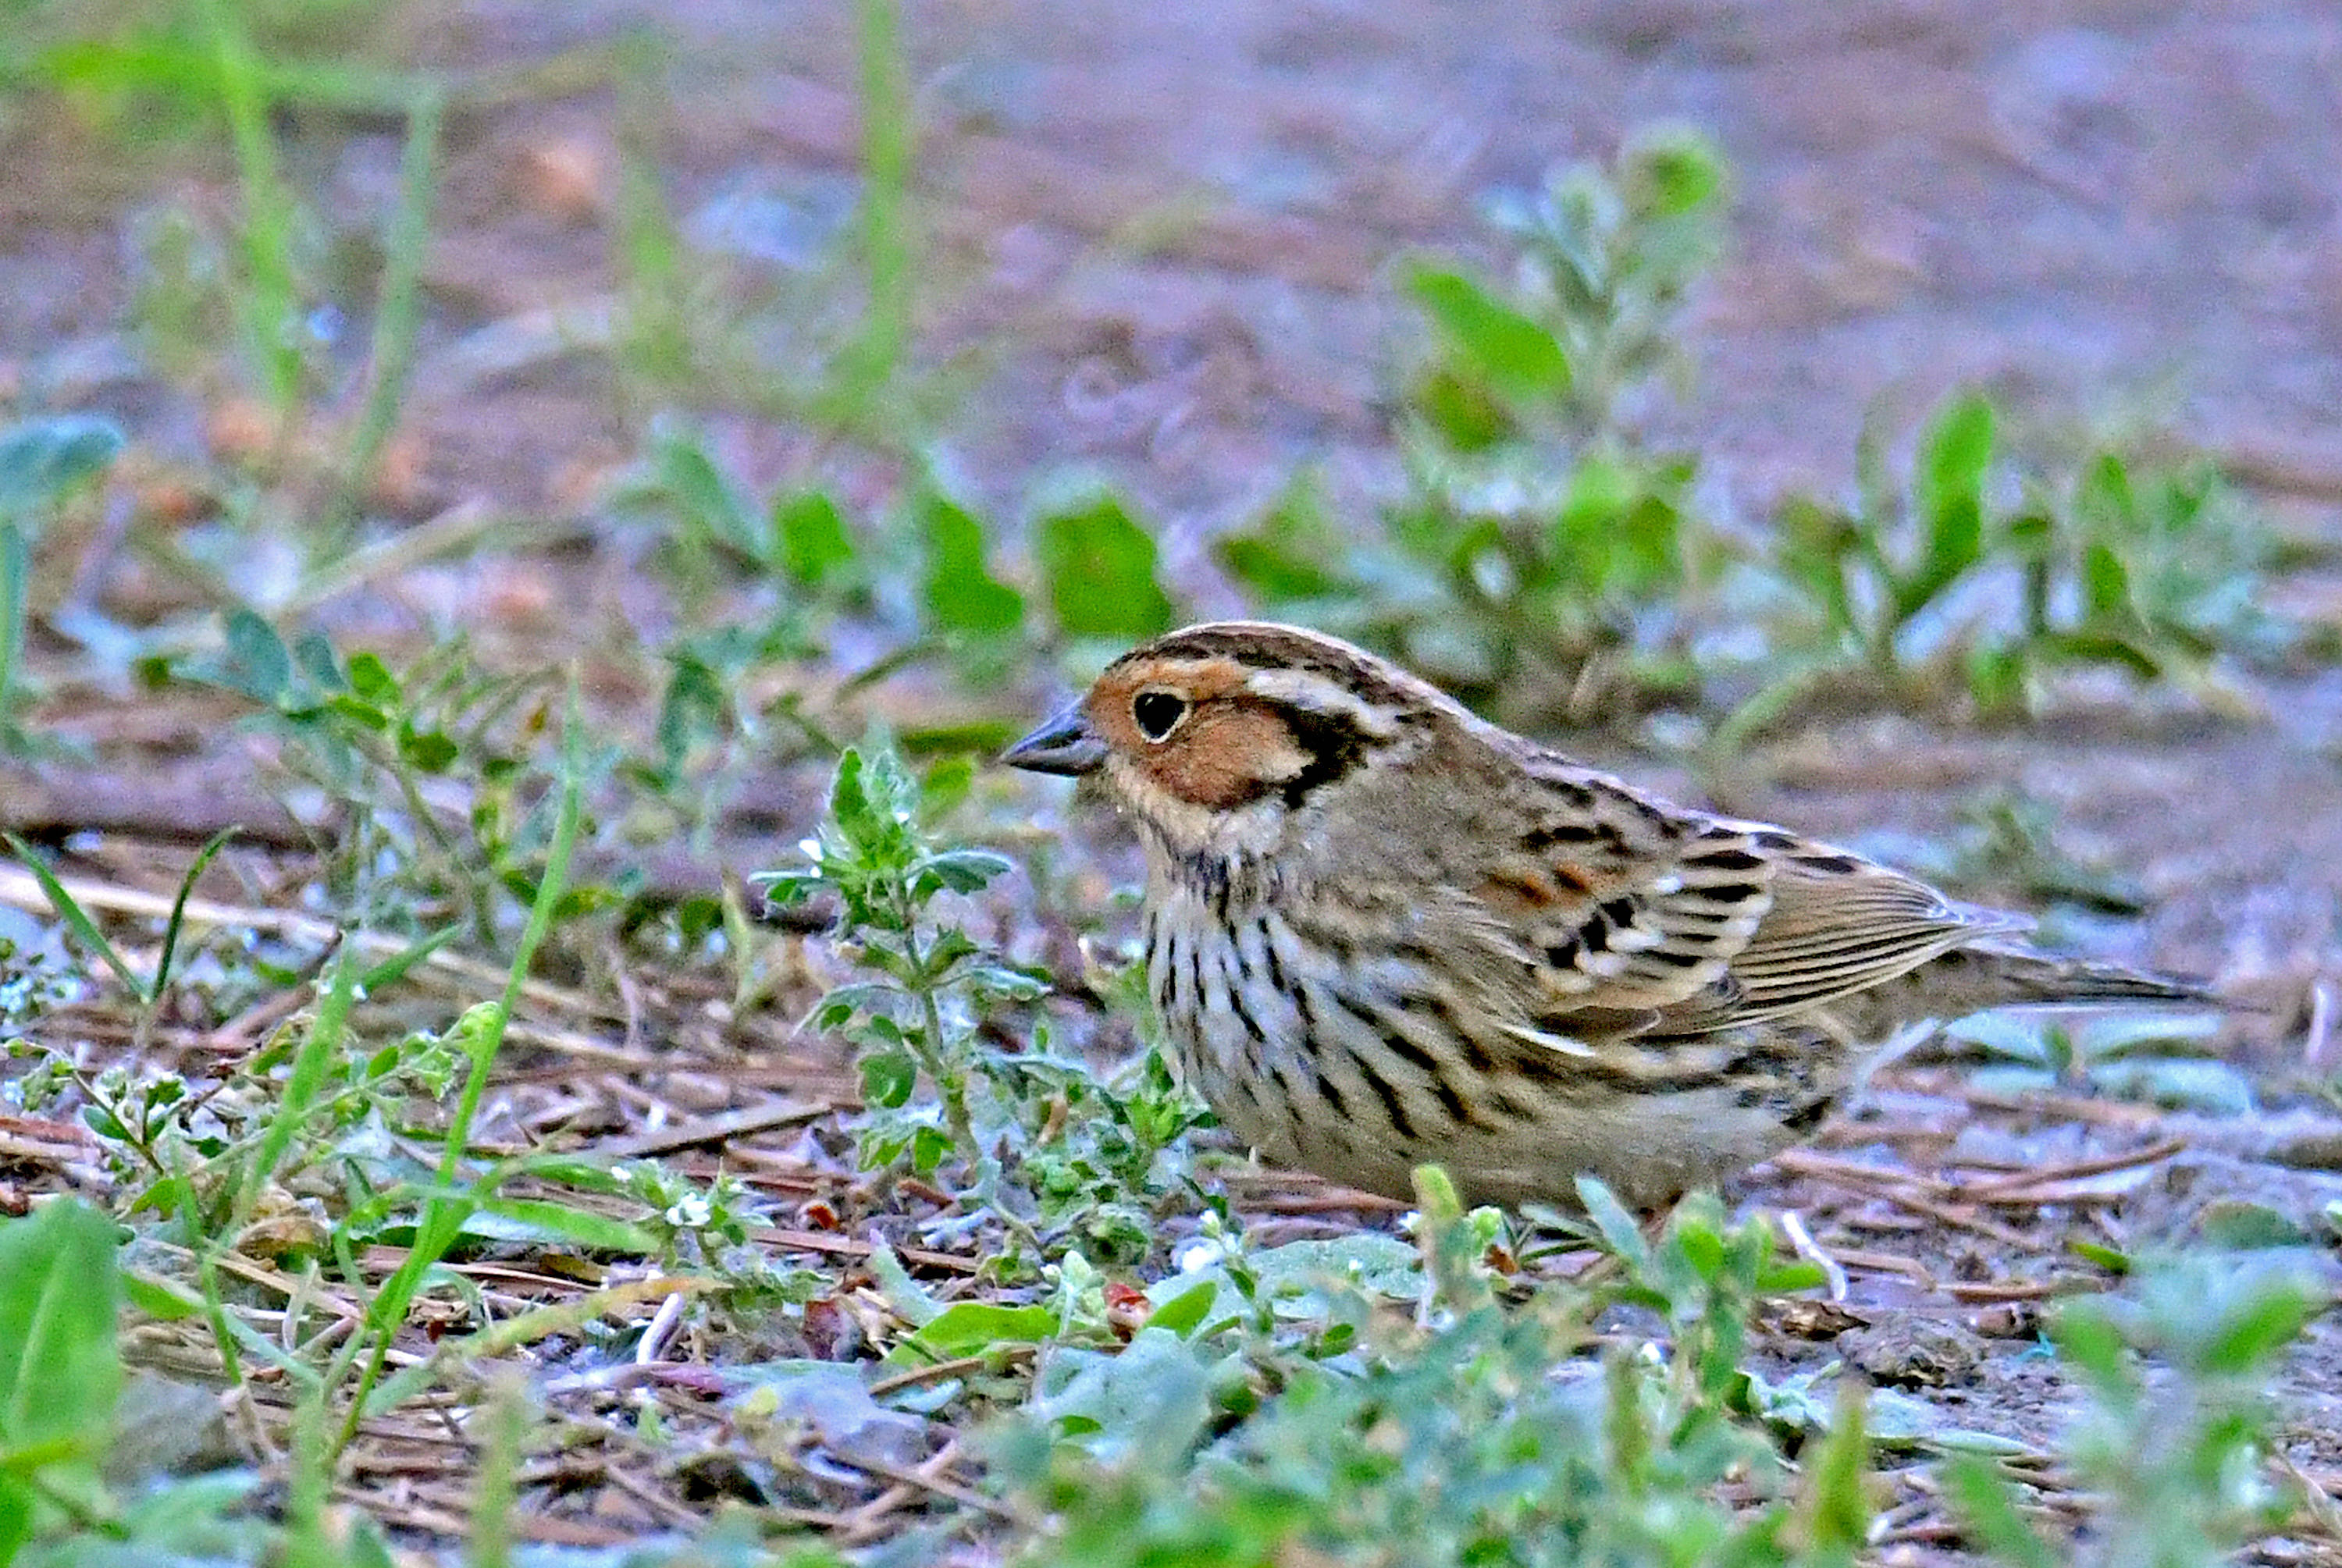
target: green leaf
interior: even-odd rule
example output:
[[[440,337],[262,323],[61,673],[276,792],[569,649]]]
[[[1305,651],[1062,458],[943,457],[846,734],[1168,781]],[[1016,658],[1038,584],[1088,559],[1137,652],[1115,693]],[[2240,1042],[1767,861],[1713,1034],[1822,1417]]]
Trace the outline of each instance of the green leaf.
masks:
[[[636,1255],[656,1254],[660,1247],[657,1236],[646,1226],[549,1200],[487,1197],[477,1200],[477,1207],[464,1220],[463,1233],[475,1237],[500,1242],[548,1242],[594,1251]]]
[[[2039,1451],[2017,1439],[1958,1424],[1953,1407],[1889,1388],[1872,1389],[1867,1401],[1866,1425],[1874,1444],[1904,1452],[1923,1451],[1944,1454],[1964,1453],[2011,1457],[2043,1457]]]
[[[1726,1251],[1723,1239],[1715,1230],[1704,1224],[1686,1222],[1679,1218],[1670,1227],[1668,1238],[1700,1280],[1712,1283],[1719,1278],[1726,1262]]]
[[[2251,1114],[2256,1104],[2251,1080],[2229,1064],[2205,1060],[2141,1057],[2098,1064],[2090,1068],[2087,1080],[2093,1088],[2109,1096],[2219,1115],[2240,1116]]]
[[[770,521],[773,552],[790,578],[800,586],[810,589],[825,586],[855,559],[856,551],[837,505],[826,492],[815,490],[776,497]]]
[[[373,732],[381,733],[387,731],[390,725],[390,716],[380,708],[346,694],[337,694],[326,700],[325,710]]]
[[[1117,1354],[1060,1350],[1050,1354],[1028,1409],[1033,1415],[1068,1434],[1078,1434],[1083,1445],[1103,1460],[1128,1459],[1135,1466],[1147,1459],[1163,1467],[1186,1453],[1212,1418],[1213,1374],[1195,1343],[1149,1323]],[[1242,1558],[1215,1557],[1219,1563],[1266,1562],[1289,1554],[1263,1553]],[[1194,1562],[1183,1553],[1177,1557],[1146,1556],[1125,1561]]]
[[[1326,1280],[1338,1280],[1396,1300],[1410,1299],[1420,1295],[1425,1281],[1419,1250],[1396,1237],[1377,1232],[1360,1232],[1339,1237],[1304,1239],[1251,1254],[1246,1263],[1265,1296],[1289,1287],[1305,1288]]]
[[[922,1327],[941,1316],[946,1309],[910,1276],[893,1250],[882,1242],[873,1250],[868,1262],[871,1273],[889,1305],[905,1320]]]
[[[2120,1388],[2129,1382],[2122,1334],[2102,1303],[2082,1302],[2070,1306],[2057,1315],[2049,1331],[2063,1359],[2085,1373],[2102,1389]]]
[[[1022,624],[1025,610],[1022,595],[993,576],[985,564],[985,539],[982,526],[972,514],[937,493],[928,492],[918,500],[916,514],[928,551],[924,598],[931,620],[942,630],[984,634],[1007,633]]]
[[[953,849],[924,857],[917,869],[932,872],[947,889],[962,894],[976,892],[1013,869],[1014,862],[997,853],[975,849]]]
[[[1992,1463],[1982,1456],[1962,1455],[1948,1461],[1939,1472],[1952,1506],[1977,1545],[2012,1568],[2058,1568],[2058,1557],[2023,1518]]]
[[[1622,151],[1625,186],[1636,210],[1652,217],[1677,217],[1714,204],[1722,195],[1726,178],[1726,165],[1719,149],[1706,135],[1686,126],[1662,126],[1637,134]]]
[[[2084,552],[2082,568],[2086,618],[2093,622],[2127,618],[2132,604],[2130,579],[2127,566],[2110,545],[2102,542],[2090,544]]]
[[[1463,454],[1486,451],[1517,433],[1517,424],[1481,382],[1457,374],[1451,366],[1433,366],[1418,381],[1410,398],[1413,407],[1451,449]]]
[[[46,1507],[38,1503],[11,1509],[5,1494],[19,1485],[7,1473],[27,1468],[37,1472],[40,1492],[92,1506],[99,1496],[98,1472],[122,1376],[116,1343],[116,1229],[109,1220],[76,1200],[51,1202],[30,1217],[0,1223],[0,1562],[11,1555],[24,1535],[9,1538],[11,1513],[25,1530]]]
[[[2320,1305],[2298,1282],[2272,1280],[2249,1294],[2224,1316],[2202,1348],[2197,1363],[2203,1372],[2216,1375],[2240,1375],[2259,1370],[2298,1335]]]
[[[2073,510],[2076,520],[2087,534],[2098,538],[2125,536],[2134,531],[2138,511],[2127,467],[2118,453],[2102,452],[2086,464],[2077,484]]]
[[[1842,1380],[1830,1428],[1811,1461],[1800,1454],[1800,1465],[1807,1476],[1807,1493],[1801,1511],[1805,1522],[1806,1563],[1816,1568],[1827,1564],[1851,1564],[1867,1540],[1872,1512],[1866,1487],[1871,1453],[1865,1431],[1865,1394],[1858,1380]]]
[[[920,778],[921,820],[931,824],[940,822],[966,799],[973,788],[976,777],[976,757],[966,754],[941,757],[929,765]]]
[[[1983,484],[1992,455],[1995,419],[1989,400],[1971,394],[1957,400],[1939,415],[1926,439],[1915,494],[1922,515],[1931,520],[1950,510],[1981,511]]]
[[[1460,272],[1419,264],[1409,270],[1405,283],[1449,345],[1500,392],[1521,397],[1556,397],[1567,394],[1573,382],[1568,355],[1559,341],[1542,325],[1490,295],[1481,285]]]
[[[2122,668],[2144,681],[2155,680],[2165,671],[2165,663],[2155,649],[2125,636],[2072,633],[2053,633],[2037,640],[2037,649],[2047,661],[2067,664],[2108,665]]]
[[[1212,547],[1216,563],[1260,604],[1323,598],[1341,591],[1345,584],[1326,564],[1340,557],[1339,544],[1328,516],[1320,484],[1306,474],[1291,482],[1270,507],[1246,528],[1221,535]]]
[[[861,1092],[866,1104],[882,1109],[894,1109],[907,1104],[916,1088],[916,1063],[907,1053],[891,1052],[865,1056],[860,1064]]]
[[[857,748],[848,746],[841,754],[834,774],[828,813],[847,842],[858,844],[869,842],[885,827],[871,808],[864,785],[865,759]]]
[[[225,646],[222,655],[205,677],[264,704],[275,704],[291,689],[293,670],[290,655],[277,633],[265,619],[247,608],[239,607],[227,613],[224,624]]]
[[[1566,572],[1576,579],[1569,587],[1592,598],[1608,594],[1640,595],[1681,580],[1680,516],[1675,504],[1650,483],[1666,479],[1615,460],[1590,454],[1577,465],[1554,524],[1554,538]]]
[[[199,851],[179,885],[167,922],[151,988],[152,994],[159,997],[168,984],[184,922],[185,906],[195,885],[216,855],[241,829],[232,825],[216,832]]]
[[[909,1145],[910,1162],[914,1172],[923,1177],[932,1175],[953,1151],[952,1136],[941,1127],[923,1124],[913,1131]]]
[[[55,913],[78,939],[98,954],[128,991],[142,1001],[152,1000],[149,987],[131,968],[86,913],[30,846],[14,833],[5,833],[1,836],[42,888]]]
[[[1755,1283],[1758,1293],[1768,1295],[1786,1294],[1817,1287],[1827,1282],[1827,1274],[1819,1263],[1801,1258],[1769,1263]]]
[[[1066,635],[1135,641],[1156,635],[1173,624],[1174,606],[1156,579],[1157,554],[1154,539],[1134,520],[1119,497],[1103,493],[1040,518],[1035,530],[1034,549],[1045,579],[1057,626]]]
[[[2311,1244],[2311,1234],[2287,1215],[2267,1205],[2237,1199],[2217,1199],[2207,1203],[2195,1218],[2197,1233],[2207,1244],[2218,1248],[2241,1250],[2297,1247]]]
[[[1146,1321],[1147,1326],[1164,1329],[1185,1338],[1202,1323],[1215,1303],[1218,1289],[1216,1282],[1207,1280],[1195,1285],[1153,1310]]]
[[[368,969],[357,980],[358,990],[368,996],[375,996],[400,980],[417,964],[466,930],[462,924],[453,924],[415,941],[396,954]]]
[[[403,762],[423,773],[432,774],[445,773],[461,755],[456,743],[441,729],[419,730],[408,720],[399,725],[396,740],[398,754]]]
[[[401,684],[380,656],[369,650],[352,654],[348,662],[348,683],[351,692],[365,702],[379,708],[395,708],[400,704],[403,694]]]
[[[125,1298],[132,1307],[160,1322],[184,1321],[200,1315],[204,1310],[204,1301],[191,1290],[162,1277],[125,1272],[121,1277]]]
[[[120,427],[105,417],[83,414],[69,414],[26,421],[0,435],[0,519],[17,520],[60,499],[73,488],[105,473],[127,444]]]
[[[340,694],[346,691],[350,684],[342,671],[331,640],[325,633],[313,629],[304,633],[294,641],[291,651],[296,673],[322,692]]]
[[[1966,668],[1969,692],[1980,714],[1997,718],[2019,714],[2025,710],[2028,685],[2029,651],[2023,644],[1998,647],[1980,644],[1970,650]]]
[[[1590,1174],[1576,1177],[1576,1189],[1587,1214],[1607,1246],[1637,1276],[1649,1267],[1649,1247],[1637,1223],[1606,1183]]]
[[[726,480],[700,444],[688,437],[672,436],[662,442],[657,454],[657,479],[688,525],[696,526],[717,542],[750,560],[759,559],[756,534],[746,511]]]
[[[891,1364],[940,1362],[974,1353],[999,1344],[1036,1343],[1051,1337],[1057,1326],[1057,1314],[1046,1306],[1004,1306],[989,1303],[963,1301],[953,1304],[910,1333],[886,1360]]]
[[[1992,452],[1994,418],[1989,402],[1972,395],[1955,402],[1939,418],[1927,437],[1915,484],[1915,502],[1927,531],[1923,555],[1915,571],[1896,585],[1897,621],[1907,620],[1932,601],[1981,557],[1983,542],[1984,484]]]

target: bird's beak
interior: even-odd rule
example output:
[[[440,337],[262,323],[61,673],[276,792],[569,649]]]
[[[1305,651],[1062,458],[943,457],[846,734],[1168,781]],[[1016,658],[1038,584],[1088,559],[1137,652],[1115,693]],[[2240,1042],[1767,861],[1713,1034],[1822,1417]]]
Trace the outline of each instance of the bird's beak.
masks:
[[[1083,704],[1077,701],[1060,711],[1002,754],[999,762],[1029,772],[1078,777],[1095,772],[1105,761],[1107,747],[1089,726]]]

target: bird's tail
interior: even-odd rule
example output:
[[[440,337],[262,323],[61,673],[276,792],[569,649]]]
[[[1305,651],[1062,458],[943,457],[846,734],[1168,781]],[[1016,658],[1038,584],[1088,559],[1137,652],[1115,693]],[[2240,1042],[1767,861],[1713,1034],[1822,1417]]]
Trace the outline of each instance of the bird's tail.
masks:
[[[2116,964],[2056,955],[2012,943],[1984,942],[1947,953],[1927,966],[1931,992],[1941,984],[1945,1001],[1967,1000],[1970,1011],[2006,1006],[2081,1005],[2122,1004],[2151,1005],[2218,1004],[2218,996],[2200,983],[2155,974]],[[1953,1015],[1946,1006],[1941,1015]]]
[[[2231,1006],[2201,984],[2112,964],[2055,955],[2002,937],[1947,951],[1887,983],[1829,1004],[1827,1014],[1851,1039],[1884,1042],[1917,1019],[1950,1020],[1997,1008],[2037,1006]]]

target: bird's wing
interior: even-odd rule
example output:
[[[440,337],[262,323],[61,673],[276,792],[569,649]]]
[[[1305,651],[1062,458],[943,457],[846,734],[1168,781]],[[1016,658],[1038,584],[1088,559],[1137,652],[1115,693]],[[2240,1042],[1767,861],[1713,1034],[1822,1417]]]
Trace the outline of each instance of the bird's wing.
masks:
[[[1774,904],[1729,968],[1739,995],[1719,1023],[1752,1024],[1797,1014],[1883,984],[1954,949],[1988,937],[2023,931],[2032,924],[2022,916],[1957,903],[1913,877],[1844,851],[1777,833],[1787,844],[1775,850]]]
[[[1533,976],[1532,1031],[1566,1039],[1693,1034],[1795,1014],[1887,981],[1958,945],[2024,927],[2022,919],[1957,904],[1913,878],[1855,854],[1760,824],[1732,821],[1670,806],[1586,769],[1537,768],[1541,804],[1513,844],[1493,857],[1476,892],[1480,904],[1503,921]]]
[[[1613,780],[1582,769],[1551,766],[1532,773],[1540,787],[1517,833],[1488,855],[1473,893],[1531,971],[1531,1011],[1541,1017],[1574,1014],[1636,1016],[1684,1003],[1725,984],[1734,959],[1748,946],[1774,904],[1773,870],[1745,824],[1725,823],[1652,800]]]

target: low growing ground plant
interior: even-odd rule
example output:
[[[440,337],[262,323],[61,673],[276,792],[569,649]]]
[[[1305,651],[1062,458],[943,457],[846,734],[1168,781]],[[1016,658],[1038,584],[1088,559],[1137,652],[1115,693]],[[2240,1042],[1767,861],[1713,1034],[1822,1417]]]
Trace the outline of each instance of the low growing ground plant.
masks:
[[[1497,219],[1515,252],[1513,275],[1500,282],[1426,260],[1407,270],[1406,285],[1429,326],[1430,345],[1406,394],[1399,425],[1408,484],[1364,539],[1336,529],[1301,484],[1250,527],[1226,534],[1215,545],[1220,565],[1267,613],[1311,621],[1386,649],[1460,693],[1513,715],[1583,722],[1684,693],[1693,674],[1673,609],[1699,568],[1703,533],[1687,519],[1694,459],[1648,449],[1638,421],[1686,364],[1675,334],[1684,300],[1720,249],[1726,175],[1717,150],[1696,134],[1666,130],[1632,138],[1607,166],[1579,165],[1557,174],[1536,197],[1500,207]]]
[[[1586,1186],[1605,1234],[1624,1242],[1622,1279],[1612,1288],[1549,1284],[1513,1302],[1488,1261],[1504,1228],[1495,1211],[1462,1212],[1443,1174],[1420,1172],[1413,1253],[1396,1271],[1360,1238],[1330,1244],[1316,1273],[1271,1285],[1273,1255],[1222,1264],[1218,1298],[1202,1307],[1185,1281],[1113,1362],[1082,1352],[1044,1367],[1038,1398],[999,1438],[1003,1463],[1044,1525],[1021,1563],[1251,1564],[1294,1560],[1421,1563],[1812,1564],[1850,1562],[1869,1517],[1859,1401],[1844,1407],[1833,1435],[1812,1445],[1799,1483],[1738,1398],[1740,1347],[1756,1293],[1808,1283],[1811,1271],[1771,1264],[1769,1233],[1759,1221],[1727,1226],[1712,1201],[1682,1208],[1652,1243],[1596,1183]],[[1664,1340],[1612,1344],[1589,1360],[1596,1316],[1619,1303],[1656,1310],[1665,1320]],[[1719,1495],[1729,1478],[1740,1505]]]
[[[2059,676],[2095,668],[2203,691],[2224,659],[2271,659],[2291,644],[2293,633],[2260,605],[2259,585],[2272,554],[2266,527],[2207,463],[2145,462],[2111,446],[2092,450],[2068,473],[2029,481],[2017,501],[1993,403],[1973,393],[1951,399],[1920,435],[1907,484],[1891,482],[1874,437],[1863,444],[1859,502],[1850,509],[1801,497],[1787,504],[1751,560],[1771,599],[1768,662],[1758,686],[1723,724],[1726,737],[1745,737],[1805,704],[1850,699],[1942,708],[1955,702],[1987,718],[2019,717],[2037,710]]]
[[[1174,1083],[1158,1051],[1117,1083],[1102,1078],[1085,1063],[1054,1054],[1044,1028],[1021,1050],[1003,1049],[983,1026],[1000,1004],[1034,1002],[1047,989],[1044,977],[1010,965],[971,936],[947,895],[968,895],[1011,871],[1011,862],[990,851],[939,844],[923,819],[922,790],[894,753],[848,748],[838,763],[822,826],[805,844],[806,864],[760,877],[780,905],[826,895],[839,902],[836,934],[843,954],[874,976],[831,990],[816,1007],[809,1022],[855,1042],[866,1110],[856,1134],[864,1170],[901,1168],[926,1177],[949,1164],[959,1169],[966,1212],[957,1224],[999,1223],[1031,1252],[1026,1267],[1070,1244],[1127,1261],[1158,1251],[1152,1223],[1164,1203],[1192,1201],[1180,1135],[1207,1119],[1198,1102]]]
[[[2069,1433],[2066,1453],[2094,1503],[2084,1539],[2070,1555],[2052,1545],[2019,1513],[1988,1462],[1969,1457],[1948,1465],[1945,1479],[1977,1543],[2012,1568],[2215,1568],[2247,1540],[2278,1526],[2296,1512],[2298,1482],[2270,1469],[2274,1414],[2267,1391],[2288,1349],[2321,1307],[2325,1291],[2281,1261],[2263,1265],[2207,1256],[2147,1261],[2133,1292],[2069,1303],[2051,1331],[2060,1357],[2087,1390],[2089,1402]]]

